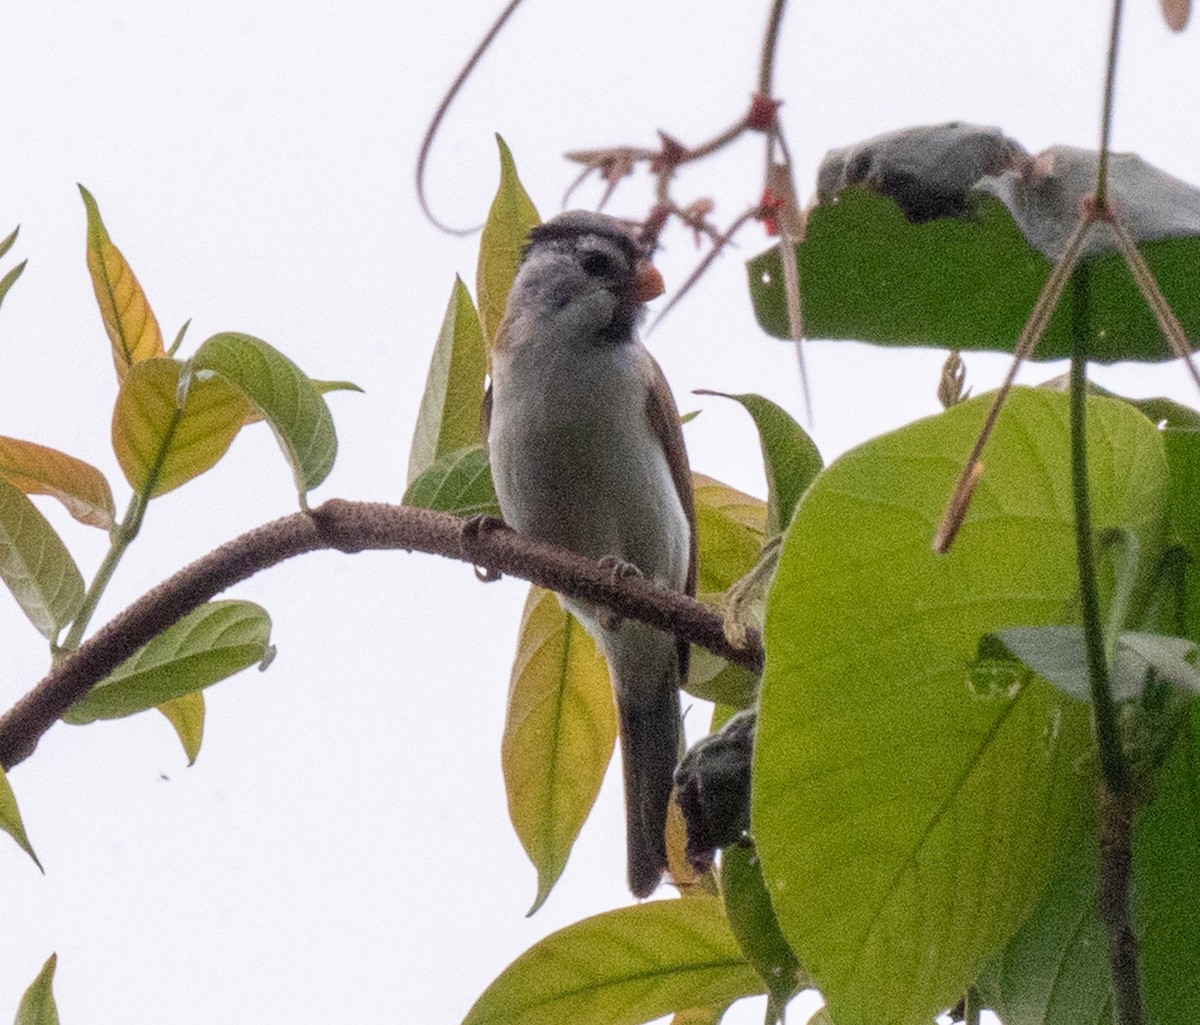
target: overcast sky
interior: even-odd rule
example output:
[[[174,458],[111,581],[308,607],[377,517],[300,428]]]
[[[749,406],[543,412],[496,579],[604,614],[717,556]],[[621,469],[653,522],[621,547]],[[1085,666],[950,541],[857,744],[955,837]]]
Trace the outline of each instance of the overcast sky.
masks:
[[[423,556],[322,554],[293,561],[235,590],[271,611],[279,656],[266,674],[248,672],[210,691],[206,745],[190,769],[167,723],[155,713],[86,728],[57,726],[11,777],[46,877],[12,843],[0,843],[0,1019],[9,1014],[51,950],[60,953],[56,989],[64,1024],[361,1021],[455,1023],[506,963],[557,926],[626,903],[620,787],[612,773],[556,892],[530,921],[536,878],[508,824],[498,760],[505,694],[525,584],[478,585],[468,567]],[[43,0],[6,9],[0,41],[0,238],[20,222],[22,236],[0,271],[27,257],[30,265],[0,310],[0,433],[56,446],[104,469],[122,507],[129,497],[108,442],[116,379],[84,264],[84,212],[76,181],[94,193],[110,232],[137,272],[167,336],[192,317],[185,353],[216,330],[241,330],[267,339],[316,377],[353,379],[367,391],[330,397],[342,447],[335,471],[314,496],[398,501],[427,362],[456,272],[473,284],[476,240],[442,236],[419,215],[411,180],[417,145],[440,95],[499,7],[499,0],[442,3],[216,0],[198,6],[133,0]],[[739,117],[753,87],[766,1],[606,0],[605,4],[527,0],[451,113],[430,163],[430,198],[443,218],[465,226],[481,220],[497,181],[493,132],[503,133],[542,215],[553,214],[574,171],[562,151],[622,142],[653,144],[656,127],[695,143]],[[1095,146],[1108,7],[1085,0],[1010,0],[1004,3],[795,3],[781,41],[777,90],[806,198],[823,152],[899,126],[959,119],[998,125],[1033,152],[1053,143]],[[649,340],[684,408],[704,411],[686,430],[693,467],[763,496],[757,442],[744,412],[691,390],[760,391],[801,415],[792,352],[758,332],[746,297],[742,261],[766,243],[756,226]],[[266,428],[247,429],[217,470],[154,503],[94,622],[98,625],[177,567],[247,529],[295,509],[291,476]],[[1114,141],[1186,180],[1200,183],[1200,148],[1195,137],[1196,35],[1169,36],[1153,0],[1128,4]],[[864,439],[936,410],[935,385],[943,354],[816,342],[806,348],[815,404],[814,436],[827,460]],[[718,218],[729,220],[761,192],[761,140],[751,139],[680,181],[679,198],[715,197]],[[46,671],[46,647],[9,599],[0,596],[5,708]],[[1098,378],[1119,391],[1197,399],[1179,368],[1115,366]],[[104,551],[104,538],[43,503],[89,579]],[[685,277],[698,254],[677,230],[658,261],[670,288]],[[999,383],[1003,358],[968,355],[968,380],[978,392]],[[612,212],[643,215],[649,193],[641,182],[619,191]],[[1038,365],[1021,378],[1033,382],[1062,370]]]

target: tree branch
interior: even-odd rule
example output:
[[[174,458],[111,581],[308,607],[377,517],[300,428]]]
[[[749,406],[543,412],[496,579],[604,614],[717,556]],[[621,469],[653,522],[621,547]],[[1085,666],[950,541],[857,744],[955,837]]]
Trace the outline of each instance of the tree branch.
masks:
[[[331,549],[349,553],[372,550],[420,551],[468,562],[493,574],[513,575],[563,594],[596,602],[628,618],[643,621],[703,647],[737,664],[759,672],[763,657],[759,634],[751,630],[745,650],[734,649],[724,637],[722,615],[681,594],[669,592],[639,577],[620,577],[591,559],[519,535],[504,526],[472,523],[454,515],[409,507],[334,499],[308,512],[292,514],[248,532],[194,562],[138,599],[67,657],[0,718],[0,762],[7,770],[31,755],[41,737],[73,703],[152,638],[219,593],[262,570],[306,552]]]

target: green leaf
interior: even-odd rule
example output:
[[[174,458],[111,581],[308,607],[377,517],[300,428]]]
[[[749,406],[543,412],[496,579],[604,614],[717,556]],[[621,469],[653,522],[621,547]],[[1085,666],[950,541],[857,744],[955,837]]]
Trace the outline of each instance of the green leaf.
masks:
[[[181,325],[171,345],[165,350],[168,357],[175,357],[184,340],[191,323],[191,317]]]
[[[0,304],[2,304],[5,297],[12,286],[21,275],[27,265],[27,261],[23,261],[10,270],[2,277],[0,277]]]
[[[1162,432],[1170,471],[1169,518],[1172,540],[1182,545],[1187,551],[1189,558],[1184,575],[1183,611],[1182,616],[1184,631],[1189,638],[1200,642],[1200,431],[1181,429],[1168,429]]]
[[[20,226],[18,225],[10,234],[0,241],[0,258],[6,255],[15,243],[19,234]]]
[[[722,729],[735,714],[744,709],[715,702],[709,726],[709,734],[715,733]]]
[[[355,383],[347,380],[333,380],[311,379],[312,383],[322,395],[328,394],[332,392],[347,391],[359,393],[364,393],[364,389]]]
[[[508,293],[517,272],[530,229],[540,223],[538,212],[520,182],[511,152],[502,138],[496,135],[500,156],[500,182],[481,235],[476,281],[479,316],[485,343],[490,349],[504,312]]]
[[[1151,421],[1168,428],[1200,430],[1200,412],[1188,406],[1163,397],[1141,399],[1125,399],[1131,404],[1143,412]]]
[[[54,449],[12,438],[0,437],[0,476],[27,494],[47,494],[59,500],[73,517],[80,522],[107,530],[113,526],[115,513],[111,490],[103,474],[93,466]]]
[[[252,403],[271,426],[293,470],[298,490],[302,497],[325,479],[334,464],[337,448],[336,436],[330,411],[318,388],[292,361],[265,342],[249,335],[227,332],[212,336],[201,345],[190,362],[194,369],[215,371],[226,379]]]
[[[511,822],[538,875],[538,890],[530,915],[542,905],[563,871],[572,846],[593,805],[613,752],[617,731],[615,709],[607,665],[581,626],[562,608],[554,593],[533,587],[526,601],[512,672],[502,747],[502,765]]]
[[[801,496],[825,465],[815,444],[804,429],[781,407],[764,397],[754,394],[731,394],[700,389],[696,394],[719,396],[739,402],[752,417],[759,434],[768,486],[766,533],[769,537],[778,533],[789,523]]]
[[[403,499],[404,504],[438,511],[451,512],[461,516],[481,514],[499,516],[500,512],[494,489],[487,452],[482,445],[477,444],[441,456],[409,485]]]
[[[1148,1021],[1160,1025],[1192,1025],[1200,998],[1200,817],[1197,813],[1196,795],[1200,792],[1200,707],[1193,699],[1186,721],[1156,782],[1151,805],[1137,816],[1134,838],[1134,894],[1135,928],[1139,939],[1143,988]]]
[[[143,647],[100,682],[62,716],[65,722],[80,724],[130,715],[166,703],[217,682],[261,661],[269,654],[270,618],[264,609],[250,602],[227,600],[203,604]]]
[[[732,664],[705,649],[693,645],[690,650],[688,679],[682,684],[687,692],[701,699],[728,706],[733,710],[748,708],[757,700],[759,681],[758,676],[749,670]]]
[[[83,580],[68,550],[49,523],[19,488],[0,477],[0,576],[34,626],[49,640],[53,641],[62,627],[72,620],[82,605],[84,594]]]
[[[186,365],[172,359],[160,358],[138,362],[126,373],[113,411],[112,446],[127,480],[137,493],[147,498],[162,495],[207,471],[223,456],[253,410],[239,390],[222,377],[211,375],[193,375],[187,380],[182,409],[180,405],[181,376]]]
[[[347,391],[363,394],[364,390],[355,383],[348,381],[338,381],[311,379],[313,385],[322,396],[334,392]],[[264,418],[260,411],[251,406],[245,420],[245,425],[261,422]]]
[[[1200,671],[1197,667],[1198,652],[1196,643],[1188,639],[1126,630],[1119,635],[1110,669],[1110,684],[1114,700],[1121,701],[1136,699],[1143,693],[1151,668],[1159,679],[1194,692],[1200,692]],[[1085,643],[1082,628],[1073,626],[1009,627],[993,634],[1018,659],[1044,679],[1066,694],[1081,701],[1090,701],[1091,695]]]
[[[1154,397],[1138,399],[1118,394],[1089,380],[1087,387],[1089,393],[1119,399],[1138,409],[1149,419],[1161,428],[1173,428],[1193,430],[1200,430],[1200,411],[1165,397]],[[1065,374],[1060,377],[1043,383],[1041,387],[1048,387],[1063,391],[1069,391],[1069,374]]]
[[[119,378],[123,378],[130,367],[140,361],[165,355],[161,331],[152,309],[132,269],[120,251],[112,242],[104,225],[96,202],[88,190],[79,185],[87,215],[87,265],[105,328],[111,342],[114,364]]]
[[[0,829],[9,834],[41,870],[42,867],[29,841],[20,815],[15,796],[9,783],[4,768],[0,765]]]
[[[1141,952],[1140,967],[1147,1018],[1156,1025],[1191,1025],[1200,995],[1200,821],[1196,814],[1195,794],[1200,790],[1200,706],[1192,701],[1168,758],[1151,791],[1149,805],[1141,810],[1135,822],[1133,870],[1134,926]],[[1070,854],[1036,910],[1007,948],[1002,958],[996,1010],[1006,1025],[1108,1025],[1111,986],[1104,930],[1097,911],[1097,842],[1090,836]]]
[[[720,900],[699,896],[686,899],[653,901],[613,911],[582,920],[547,937],[517,959],[487,989],[467,1015],[463,1025],[636,1025],[678,1010],[723,1005],[741,997],[763,993],[763,985],[742,954],[729,929]]]
[[[760,862],[752,844],[735,844],[724,849],[721,858],[721,894],[730,927],[741,949],[766,986],[772,1001],[767,1020],[778,1020],[791,997],[810,984],[780,929],[763,878]]]
[[[881,344],[1011,352],[1052,266],[1046,257],[1030,247],[1003,202],[990,196],[976,196],[969,218],[944,217],[918,224],[908,222],[894,201],[861,187],[852,187],[809,211],[805,241],[796,246],[807,337],[856,340]],[[1091,257],[1088,357],[1103,364],[1126,359],[1160,362],[1174,357],[1120,255],[1111,252]],[[1139,247],[1189,338],[1200,336],[1200,293],[1192,286],[1200,271],[1200,237],[1144,242]],[[759,323],[768,334],[781,339],[788,336],[783,277],[776,246],[748,262],[750,292]],[[1038,360],[1063,359],[1071,352],[1071,310],[1075,285],[1071,282],[1033,357]]]
[[[1121,398],[1139,410],[1156,424],[1166,428],[1200,430],[1200,411],[1165,397],[1155,397],[1139,399],[1118,396],[1091,383],[1090,387],[1096,388],[1098,394],[1107,394],[1113,397]]]
[[[467,288],[457,277],[434,351],[413,437],[408,466],[408,480],[410,484],[445,454],[465,447],[482,444],[481,411],[487,362],[479,318]]]
[[[1120,636],[1112,670],[1114,695],[1137,688],[1137,693],[1141,693],[1149,671],[1153,670],[1158,679],[1194,693],[1200,693],[1200,670],[1198,666],[1198,645],[1189,639],[1138,631],[1125,631]]]
[[[768,604],[765,632],[766,658],[753,772],[752,829],[781,928],[801,962],[817,981],[839,1025],[908,1025],[950,1006],[1030,913],[1059,864],[1059,851],[1093,801],[1093,747],[1086,707],[1034,679],[1013,689],[971,687],[969,669],[980,636],[1017,624],[1053,624],[1072,614],[1076,580],[1066,396],[1019,388],[1011,394],[986,450],[986,467],[954,549],[943,557],[932,552],[932,539],[991,399],[985,396],[866,443],[838,460],[816,479],[792,521]],[[1150,565],[1157,556],[1165,507],[1166,471],[1160,434],[1141,414],[1121,403],[1095,397],[1088,402],[1088,446],[1092,512],[1097,531],[1120,526],[1134,533]]]
[[[994,1009],[1005,1025],[1112,1025],[1111,985],[1106,954],[1106,939],[1097,912],[1097,851],[1094,836],[1073,847],[1047,888],[1040,903],[1003,952],[998,967]]]
[[[158,710],[171,724],[183,747],[189,766],[195,763],[202,745],[206,708],[203,692],[195,691],[155,706]]]
[[[14,1025],[59,1025],[59,1017],[52,989],[52,984],[57,962],[57,955],[53,953],[43,966],[37,977],[25,992],[17,1011]]]

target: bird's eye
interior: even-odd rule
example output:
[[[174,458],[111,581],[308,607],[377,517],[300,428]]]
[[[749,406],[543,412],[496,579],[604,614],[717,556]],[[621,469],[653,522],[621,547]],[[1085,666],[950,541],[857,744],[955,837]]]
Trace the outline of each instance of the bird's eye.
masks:
[[[583,270],[591,277],[607,277],[613,273],[615,268],[613,257],[599,250],[590,250],[582,255],[580,262]]]

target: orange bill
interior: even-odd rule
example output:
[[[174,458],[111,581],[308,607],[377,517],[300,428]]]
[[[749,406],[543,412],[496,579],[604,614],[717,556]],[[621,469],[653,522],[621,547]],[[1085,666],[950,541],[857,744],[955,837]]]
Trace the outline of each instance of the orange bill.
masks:
[[[665,287],[661,274],[653,264],[647,259],[641,259],[635,267],[634,296],[638,302],[646,302],[664,293]]]

